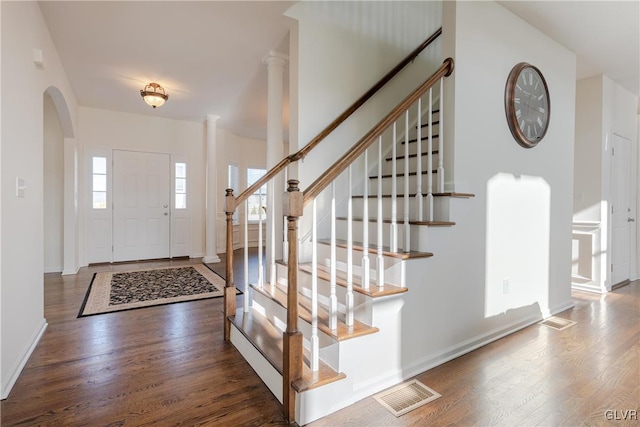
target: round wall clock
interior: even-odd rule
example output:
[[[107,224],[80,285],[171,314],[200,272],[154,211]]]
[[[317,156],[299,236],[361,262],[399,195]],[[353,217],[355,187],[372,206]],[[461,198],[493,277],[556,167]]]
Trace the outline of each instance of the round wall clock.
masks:
[[[550,112],[550,103],[548,87],[542,74],[538,68],[527,63],[522,62],[513,67],[508,77],[505,90],[505,107],[507,122],[514,138],[520,145],[526,148],[533,148],[544,136],[549,126]]]

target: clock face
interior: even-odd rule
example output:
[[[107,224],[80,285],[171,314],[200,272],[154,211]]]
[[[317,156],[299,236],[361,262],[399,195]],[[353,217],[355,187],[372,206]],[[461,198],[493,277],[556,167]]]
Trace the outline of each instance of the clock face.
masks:
[[[543,138],[548,128],[550,115],[550,102],[548,88],[545,80],[538,68],[526,63],[520,63],[514,67],[508,77],[505,93],[505,109],[510,130],[517,142],[525,148],[532,148]]]

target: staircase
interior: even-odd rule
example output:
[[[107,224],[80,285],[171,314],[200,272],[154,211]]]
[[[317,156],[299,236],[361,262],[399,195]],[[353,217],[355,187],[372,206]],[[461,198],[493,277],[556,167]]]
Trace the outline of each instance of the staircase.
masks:
[[[287,219],[284,259],[267,261],[268,271],[261,272],[259,283],[249,285],[237,309],[231,257],[227,257],[227,287],[225,291],[225,339],[230,340],[283,405],[286,418],[302,425],[324,416],[402,380],[402,356],[398,341],[403,327],[401,315],[404,302],[417,278],[406,278],[407,263],[428,263],[432,256],[425,237],[432,228],[451,227],[450,206],[453,200],[470,198],[471,194],[444,192],[444,170],[441,122],[443,79],[453,71],[453,61],[448,58],[436,72],[386,116],[341,158],[302,193],[296,180],[290,180],[284,203],[284,214]],[[250,188],[236,198],[227,190],[226,204],[227,224],[227,254],[232,254],[232,214],[250,194],[277,176],[286,165],[303,157],[308,146],[300,152],[285,159]],[[272,219],[267,225],[273,229],[271,236],[283,234]],[[301,216],[305,219],[302,237],[298,236],[298,220]],[[273,236],[270,243],[272,253],[276,253]]]

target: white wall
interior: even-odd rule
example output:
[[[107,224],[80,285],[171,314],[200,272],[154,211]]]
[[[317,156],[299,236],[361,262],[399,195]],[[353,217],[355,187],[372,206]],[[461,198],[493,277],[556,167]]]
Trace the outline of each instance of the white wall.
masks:
[[[574,150],[575,154],[574,181],[574,221],[600,221],[600,215],[601,187],[600,183],[601,175],[602,125],[602,101],[603,91],[601,75],[578,81],[576,87],[576,133]]]
[[[638,97],[629,92],[603,74],[589,78],[578,81],[576,91],[576,132],[574,182],[574,206],[573,210],[574,230],[574,263],[582,272],[579,277],[573,279],[575,288],[600,292],[604,292],[611,287],[610,278],[610,257],[611,239],[609,229],[611,138],[616,134],[631,140],[631,154],[633,159],[637,159],[637,113]],[[635,218],[637,214],[636,202],[637,186],[637,161],[632,161],[630,197],[632,209],[630,216]],[[637,278],[637,242],[631,245],[631,279]],[[630,234],[636,236],[637,223],[632,223]],[[585,277],[585,273],[590,271],[591,275]]]
[[[80,204],[83,208],[85,255],[83,265],[100,260],[88,258],[90,247],[87,240],[92,232],[89,219],[89,210],[91,185],[89,180],[90,168],[90,158],[94,155],[109,155],[113,149],[159,153],[165,153],[184,158],[188,163],[187,202],[191,216],[191,249],[190,256],[199,257],[204,256],[204,218],[205,202],[206,138],[204,123],[176,120],[83,107],[79,107],[79,140],[81,145],[80,194]]]
[[[44,187],[44,272],[62,272],[63,268],[63,215],[64,185],[63,166],[64,142],[63,133],[55,106],[50,96],[45,93],[44,103]]]
[[[290,87],[291,105],[297,105],[297,116],[293,113],[290,119],[292,132],[297,130],[297,134],[291,137],[291,150],[296,151],[305,145],[408,54],[441,26],[441,2],[333,2],[299,2],[286,13],[298,21],[297,38],[294,30],[291,35],[290,56],[291,64],[290,73],[292,81]],[[312,152],[299,166],[300,189],[305,189],[332,163],[342,155],[402,99],[427,78],[441,63],[439,47],[441,41],[436,41],[399,75]]]
[[[1,2],[1,44],[2,57],[1,140],[2,162],[0,166],[2,189],[0,193],[2,198],[0,263],[2,267],[0,279],[1,309],[1,348],[2,352],[0,372],[1,398],[6,397],[34,347],[46,327],[43,311],[43,267],[44,263],[43,226],[43,92],[51,86],[57,87],[65,97],[70,114],[66,137],[74,138],[76,102],[37,4],[37,2]],[[32,61],[33,48],[42,49],[44,60],[44,69],[37,68]],[[23,178],[27,187],[24,198],[16,198],[16,177]]]
[[[443,56],[453,56],[457,64],[452,78],[446,80],[446,86],[455,84],[454,117],[446,117],[446,135],[455,134],[455,190],[476,194],[473,199],[452,201],[451,220],[457,224],[449,229],[430,229],[421,249],[435,252],[432,259],[408,262],[407,271],[409,292],[402,313],[402,359],[404,375],[418,372],[571,306],[571,252],[575,83],[575,55],[494,2],[444,2],[444,26],[448,28]],[[551,103],[550,127],[545,137],[535,148],[526,149],[517,144],[510,132],[505,117],[504,103],[505,85],[511,68],[521,61],[530,62],[541,70],[549,86]]]

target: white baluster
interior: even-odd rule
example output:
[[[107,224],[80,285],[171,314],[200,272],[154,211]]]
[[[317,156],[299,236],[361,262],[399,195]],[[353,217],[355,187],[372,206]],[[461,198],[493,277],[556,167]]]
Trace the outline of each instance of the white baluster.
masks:
[[[347,326],[352,326],[354,322],[354,306],[353,283],[353,225],[352,180],[352,168],[351,164],[348,168],[348,190],[347,223],[347,288],[345,305],[346,303],[346,322]]]
[[[311,370],[314,372],[318,371],[319,367],[319,349],[318,326],[318,277],[317,222],[317,204],[315,198],[312,203],[312,273],[311,296],[311,337],[310,341],[311,347]]]
[[[377,232],[378,236],[377,243],[377,256],[376,260],[377,282],[378,287],[384,287],[384,268],[383,245],[383,216],[382,193],[382,136],[379,136],[378,141],[378,176],[377,199]]]
[[[245,209],[244,210],[244,293],[243,297],[244,303],[243,311],[248,314],[250,301],[249,300],[249,257],[248,234],[248,205],[249,203],[247,199],[244,204]]]
[[[427,169],[427,182],[428,186],[427,191],[428,218],[426,219],[429,221],[433,221],[433,172],[433,162],[432,153],[433,149],[432,130],[433,126],[432,115],[432,87],[429,90],[428,122],[428,138]]]
[[[276,262],[275,264],[276,256],[276,230],[275,226],[276,222],[275,213],[275,181],[271,180],[269,185],[270,191],[268,189],[269,222],[269,226],[271,230],[268,234],[270,237],[270,252],[269,269],[270,277],[269,281],[271,286],[275,288],[276,282]]]
[[[370,268],[368,245],[369,238],[368,234],[369,218],[368,209],[369,205],[368,188],[369,184],[368,173],[368,150],[365,150],[364,155],[364,174],[365,178],[363,200],[363,216],[362,220],[363,224],[363,240],[362,244],[363,248],[363,252],[361,266],[361,284],[364,290],[369,290]]]
[[[259,192],[259,200],[258,219],[259,217],[258,226],[259,224],[258,231],[258,286],[262,289],[264,288],[264,284],[263,245],[263,227],[262,212],[263,208],[262,199],[262,187],[260,187]]]
[[[444,171],[444,140],[443,135],[444,131],[443,122],[443,117],[444,113],[443,106],[443,84],[444,80],[442,77],[440,80],[440,88],[439,111],[439,127],[438,170],[438,184],[437,191],[444,192],[444,184],[445,180]]]
[[[404,235],[405,233],[403,249],[405,253],[410,251],[410,233],[409,210],[410,203],[409,196],[409,158],[410,154],[409,143],[409,109],[405,113],[405,139],[404,162],[404,209],[403,213],[404,219]]]
[[[397,212],[397,167],[396,163],[397,147],[396,148],[397,140],[397,133],[396,122],[393,123],[392,148],[392,198],[391,215],[390,238],[390,252],[398,252],[398,241]]]
[[[421,117],[422,113],[421,108],[421,99],[419,97],[417,107],[417,141],[416,139],[417,146],[416,157],[417,161],[416,180],[417,187],[416,191],[417,215],[419,221],[423,221],[423,206],[422,183],[422,152],[421,129]]]
[[[336,240],[336,214],[335,191],[335,179],[331,185],[331,247],[330,284],[329,311],[329,328],[333,330],[337,329],[337,314],[336,277],[337,273],[336,269],[337,262],[336,249],[337,245]]]
[[[288,264],[288,244],[287,219],[283,214],[283,217],[281,218],[283,226],[282,231],[283,229],[283,240],[282,255],[282,259]],[[285,168],[284,171],[285,174],[284,179],[284,187],[282,191],[286,192],[288,185],[288,168]]]

